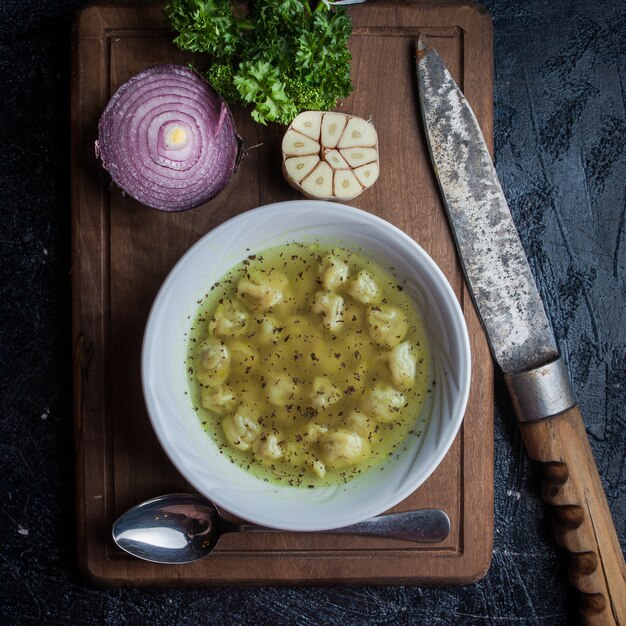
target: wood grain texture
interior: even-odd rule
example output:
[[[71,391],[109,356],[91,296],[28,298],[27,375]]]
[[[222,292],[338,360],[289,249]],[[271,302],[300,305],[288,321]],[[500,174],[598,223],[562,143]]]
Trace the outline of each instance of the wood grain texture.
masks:
[[[77,524],[79,560],[83,573],[99,583],[140,585],[221,584],[421,583],[465,583],[483,576],[490,564],[493,526],[493,481],[492,366],[484,337],[463,280],[419,124],[412,51],[418,32],[425,30],[473,105],[486,138],[492,146],[492,41],[490,17],[475,7],[373,2],[353,10],[354,33],[351,43],[355,89],[341,109],[374,120],[380,137],[381,176],[375,187],[356,200],[359,207],[391,221],[416,239],[442,268],[460,299],[468,324],[473,357],[473,383],[464,424],[448,455],[426,484],[394,510],[436,506],[446,509],[452,521],[452,534],[442,545],[428,546],[380,539],[285,533],[225,536],[211,559],[184,566],[158,566],[134,560],[119,552],[110,541],[110,526],[116,516],[138,501],[166,492],[190,489],[165,457],[150,427],[142,399],[139,372],[141,336],[150,305],[164,277],[181,255],[204,233],[233,215],[262,204],[299,197],[280,176],[280,141],[284,128],[277,126],[263,128],[254,124],[245,110],[233,110],[238,129],[247,146],[261,145],[249,152],[231,185],[217,199],[185,214],[166,214],[147,209],[113,188],[92,153],[98,117],[113,91],[134,73],[157,62],[184,62],[189,59],[172,46],[159,7],[129,8],[91,5],[76,20],[72,96],[73,335],[74,345]]]
[[[543,464],[544,476],[542,487],[542,499],[554,508],[554,533],[557,541],[569,554],[569,581],[581,594],[580,614],[586,626],[613,626],[626,624],[626,567],[604,491],[589,443],[579,408],[575,406],[562,414],[536,422],[520,423],[523,440],[530,457]]]

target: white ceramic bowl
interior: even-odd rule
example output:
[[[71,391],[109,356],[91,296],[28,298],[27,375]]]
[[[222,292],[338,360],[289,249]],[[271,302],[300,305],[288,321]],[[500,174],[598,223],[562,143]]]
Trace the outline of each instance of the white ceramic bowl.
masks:
[[[461,424],[469,392],[471,368],[470,349],[464,317],[449,283],[435,263],[417,243],[396,227],[369,213],[337,203],[305,200],[272,204],[249,211],[226,222],[205,235],[182,257],[168,276],[155,299],[145,330],[142,358],[143,389],[148,412],[159,441],[175,466],[195,489],[231,513],[255,523],[286,530],[309,531],[336,528],[358,522],[381,513],[400,502],[421,485],[435,469],[449,449]],[[437,381],[430,406],[431,418],[421,437],[409,442],[400,459],[389,457],[385,471],[372,470],[342,485],[312,489],[268,484],[232,464],[203,430],[187,394],[186,355],[186,334],[197,311],[198,303],[206,289],[247,256],[271,247],[293,242],[322,241],[363,252],[407,281],[405,288],[421,311],[428,332],[434,372]]]

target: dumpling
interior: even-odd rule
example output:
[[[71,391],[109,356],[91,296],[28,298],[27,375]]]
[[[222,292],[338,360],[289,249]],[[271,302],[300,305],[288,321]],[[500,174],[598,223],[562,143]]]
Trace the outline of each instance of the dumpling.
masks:
[[[345,421],[346,427],[350,430],[355,432],[360,436],[366,439],[368,438],[372,431],[372,423],[370,418],[359,410],[352,410]]]
[[[334,255],[331,254],[326,256],[320,268],[320,273],[322,284],[326,290],[331,291],[335,290],[348,280],[349,274],[349,267],[347,262],[338,258]]]
[[[363,438],[356,433],[345,429],[335,429],[328,432],[324,437],[320,446],[320,455],[321,459],[327,466],[333,469],[338,469],[359,463],[370,453],[369,444]]]
[[[376,343],[391,348],[397,345],[403,340],[407,333],[409,325],[405,315],[398,308],[388,305],[370,307],[367,314],[367,318],[370,334]]]
[[[306,445],[311,445],[317,443],[324,434],[327,433],[328,429],[327,427],[319,424],[314,423],[310,423],[305,427],[303,434],[303,440]]]
[[[407,340],[396,346],[388,353],[387,362],[391,375],[393,385],[398,389],[405,391],[411,388],[415,384],[416,370],[416,358],[411,345]]]
[[[253,444],[253,452],[260,457],[267,460],[277,460],[284,455],[282,437],[278,434],[272,433],[267,435],[262,435],[255,440]]]
[[[324,410],[341,399],[341,394],[336,386],[328,379],[324,377],[315,377],[310,396],[312,406],[319,410]]]
[[[249,344],[242,340],[233,340],[226,342],[231,356],[231,370],[237,370],[246,374],[248,374],[258,362],[258,356],[256,350]]]
[[[350,282],[348,290],[349,294],[358,301],[364,304],[370,304],[378,300],[379,296],[379,289],[375,280],[371,274],[365,270],[359,271],[354,280]]]
[[[284,457],[282,459],[294,467],[301,468],[306,462],[309,454],[303,447],[301,443],[293,440],[288,440],[284,446]]]
[[[221,384],[229,376],[231,356],[227,346],[221,341],[212,337],[210,337],[200,343],[197,349],[196,356],[199,367],[195,369],[197,378],[201,385],[209,387]]]
[[[237,413],[224,419],[222,423],[223,430],[227,440],[234,447],[240,450],[245,451],[249,450],[252,444],[258,437],[260,430],[258,422],[243,411],[238,411]]]
[[[209,333],[215,335],[223,337],[235,337],[243,335],[247,331],[249,315],[242,304],[235,300],[230,299],[225,300],[217,306],[209,322]]]
[[[405,405],[405,399],[402,393],[396,390],[389,385],[377,384],[364,396],[363,410],[379,422],[390,422],[394,420]]]
[[[222,415],[235,409],[238,403],[237,396],[228,385],[224,384],[215,387],[201,388],[201,398],[203,407],[219,415]]]
[[[294,382],[292,377],[285,374],[268,373],[265,389],[267,401],[277,407],[282,407],[294,401],[298,388]]]
[[[277,330],[279,326],[278,322],[273,315],[265,313],[261,317],[257,317],[250,325],[250,337],[255,337],[260,343],[267,344],[272,342],[276,343],[277,339]]]
[[[311,310],[314,313],[322,314],[324,326],[330,331],[335,334],[341,330],[343,326],[344,307],[345,303],[343,297],[335,293],[324,291],[320,291],[315,294]]]
[[[288,284],[288,280],[286,276],[280,272],[256,273],[251,272],[240,279],[237,288],[237,293],[244,302],[250,303],[250,306],[263,310],[268,310],[282,302],[285,297],[285,291]]]
[[[309,470],[315,475],[320,478],[324,477],[326,473],[326,466],[321,460],[316,458],[312,458],[307,460],[306,465]]]

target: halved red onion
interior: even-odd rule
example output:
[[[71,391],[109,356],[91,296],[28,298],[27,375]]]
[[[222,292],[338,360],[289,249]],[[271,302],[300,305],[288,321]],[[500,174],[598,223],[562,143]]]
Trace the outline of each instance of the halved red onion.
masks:
[[[242,152],[242,142],[237,133],[230,109],[204,78],[186,67],[175,65],[158,65],[141,72],[122,85],[111,98],[100,119],[96,150],[104,167],[118,186],[132,197],[149,206],[164,211],[183,211],[197,206],[211,199],[223,190],[238,167]]]

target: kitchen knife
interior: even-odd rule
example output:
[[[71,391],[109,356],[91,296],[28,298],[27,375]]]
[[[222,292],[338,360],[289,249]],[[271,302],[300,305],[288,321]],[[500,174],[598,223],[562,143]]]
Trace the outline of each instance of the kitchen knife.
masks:
[[[555,339],[481,131],[473,111],[437,53],[429,48],[421,35],[415,51],[420,105],[430,154],[466,278],[494,357],[502,369],[528,454],[543,465],[542,499],[554,507],[554,531],[557,542],[569,552],[569,580],[582,593],[581,614],[585,624],[626,624],[626,585],[624,560],[581,416],[570,383],[565,365],[559,354]]]

